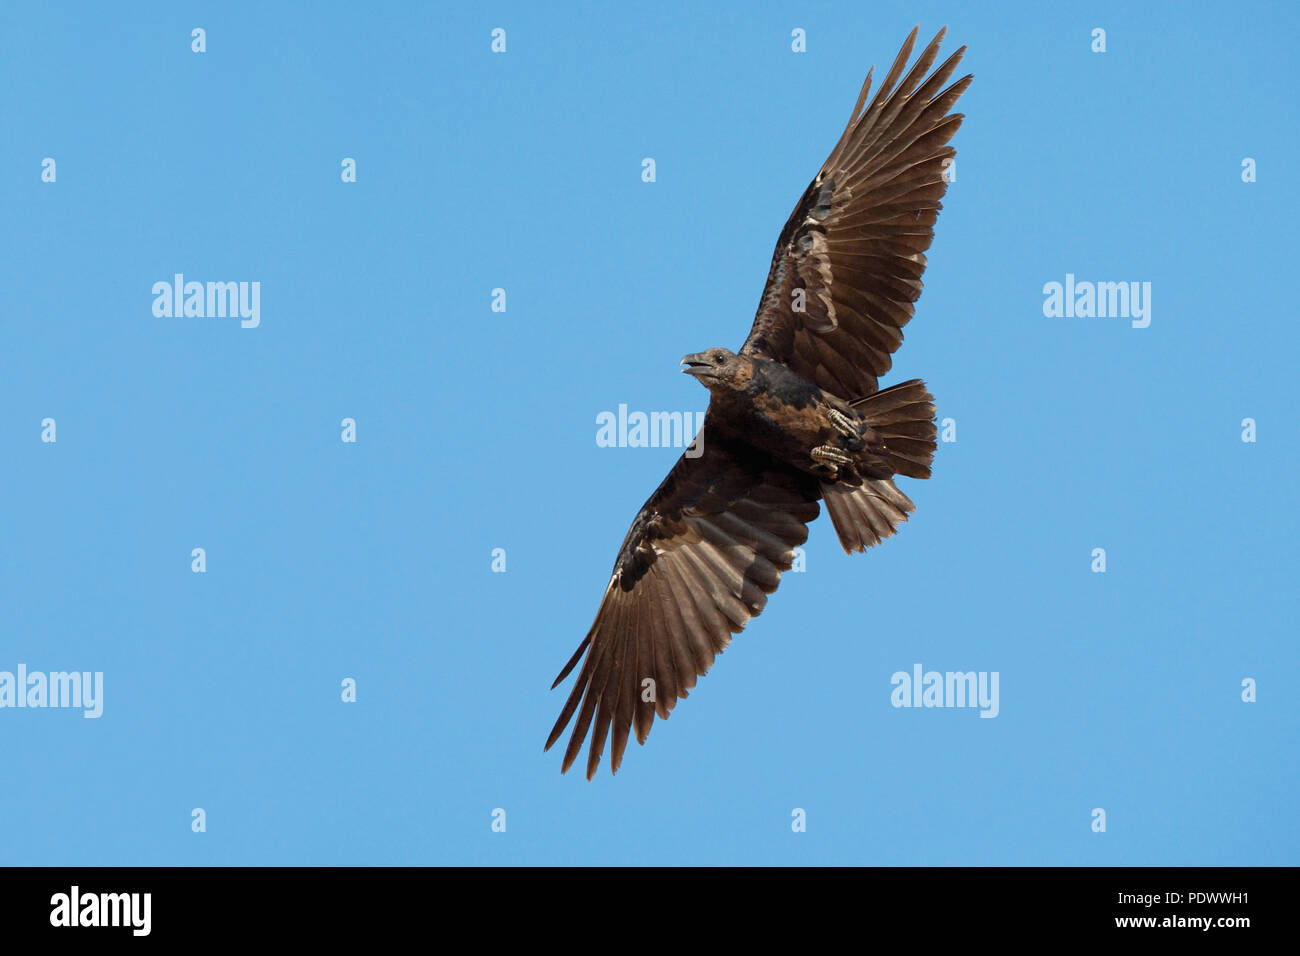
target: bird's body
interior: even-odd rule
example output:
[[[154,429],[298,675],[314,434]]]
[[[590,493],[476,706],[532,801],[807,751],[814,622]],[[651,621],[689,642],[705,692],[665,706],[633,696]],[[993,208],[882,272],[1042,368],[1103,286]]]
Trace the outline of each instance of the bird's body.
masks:
[[[768,359],[733,355],[721,349],[709,350],[734,369],[721,387],[714,387],[704,430],[707,437],[724,436],[746,444],[791,467],[816,476],[855,484],[854,478],[890,478],[895,472],[887,460],[889,448],[853,405],[827,393],[786,366]],[[688,373],[701,374],[693,368],[687,368]]]
[[[737,367],[735,386],[713,391],[709,408],[706,433],[726,432],[797,468],[810,470],[817,465],[810,457],[812,449],[825,444],[835,430],[827,416],[828,406],[826,397],[817,386],[780,364],[769,360],[734,356],[730,359]]]
[[[915,379],[881,390],[877,378],[889,369],[917,297],[953,151],[947,144],[963,117],[948,111],[970,82],[969,75],[942,89],[961,57],[961,49],[929,75],[943,31],[930,43],[911,70],[902,75],[916,38],[914,30],[869,106],[870,73],[839,143],[799,201],[781,233],[751,333],[738,353],[715,347],[681,360],[712,394],[701,433],[638,513],[619,552],[594,625],[554,683],[558,685],[582,659],[578,678],[545,746],[552,746],[577,714],[561,769],[568,770],[590,730],[587,776],[592,777],[612,729],[612,769],[617,771],[631,730],[643,744],[655,717],[666,718],[728,643],[764,606],[824,502],[845,552],[862,551],[893,534],[915,506],[894,484],[895,475],[928,478],[935,447],[934,404],[923,382]]]

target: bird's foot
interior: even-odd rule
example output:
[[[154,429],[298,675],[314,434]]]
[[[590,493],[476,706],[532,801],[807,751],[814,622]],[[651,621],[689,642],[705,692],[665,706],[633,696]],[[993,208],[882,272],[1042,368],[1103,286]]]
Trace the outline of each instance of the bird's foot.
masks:
[[[838,477],[839,466],[852,462],[852,456],[840,449],[829,445],[822,445],[814,448],[811,453],[812,459],[818,464],[823,466],[829,470],[831,477]]]
[[[832,425],[845,437],[851,439],[860,439],[859,425],[836,409],[832,408],[827,410],[827,416]]]

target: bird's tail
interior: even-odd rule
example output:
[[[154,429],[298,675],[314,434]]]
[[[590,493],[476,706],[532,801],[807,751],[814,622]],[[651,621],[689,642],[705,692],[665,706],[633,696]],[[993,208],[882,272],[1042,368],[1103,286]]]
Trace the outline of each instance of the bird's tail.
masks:
[[[935,407],[933,398],[922,380],[916,379],[898,384],[852,403],[852,407],[874,432],[871,450],[894,473],[916,478],[928,478],[936,447]]]
[[[894,473],[917,478],[928,478],[936,446],[935,407],[923,381],[911,380],[884,390],[853,403],[853,408],[874,432],[869,448],[873,458]],[[848,554],[861,551],[892,535],[916,506],[894,483],[892,477],[863,478],[859,485],[823,482],[821,488],[824,500],[842,546]]]
[[[915,508],[913,502],[895,486],[892,479],[864,479],[860,485],[821,483],[823,498],[841,544],[847,554],[862,551],[893,534]]]

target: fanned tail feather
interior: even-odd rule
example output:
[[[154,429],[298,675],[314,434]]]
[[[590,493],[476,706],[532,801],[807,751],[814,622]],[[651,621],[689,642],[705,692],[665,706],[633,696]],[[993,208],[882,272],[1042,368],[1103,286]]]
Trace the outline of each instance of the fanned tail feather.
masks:
[[[827,509],[842,546],[847,553],[861,552],[894,534],[915,508],[913,502],[895,486],[892,479],[867,479],[859,486],[823,483],[821,487]]]
[[[936,445],[935,410],[932,397],[921,380],[911,380],[881,391],[853,403],[853,408],[874,433],[870,451],[895,473],[916,478],[929,478]],[[914,504],[895,484],[892,477],[863,479],[860,485],[822,482],[821,488],[824,500],[842,546],[847,553],[861,552],[894,534],[915,508]]]
[[[934,400],[922,380],[915,379],[893,386],[851,404],[858,415],[868,423],[875,434],[872,450],[885,461],[894,473],[916,478],[929,478],[936,445],[937,430],[933,421],[935,413]]]

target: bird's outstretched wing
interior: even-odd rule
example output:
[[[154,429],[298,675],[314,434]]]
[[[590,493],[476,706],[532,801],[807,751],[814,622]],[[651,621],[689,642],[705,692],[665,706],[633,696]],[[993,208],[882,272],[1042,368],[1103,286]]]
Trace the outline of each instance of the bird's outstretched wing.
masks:
[[[590,729],[592,734],[587,763],[588,780],[595,774],[612,724],[611,771],[618,770],[632,727],[643,744],[656,715],[664,719],[750,618],[759,614],[793,559],[793,549],[807,540],[807,526],[819,513],[817,480],[741,443],[733,443],[711,430],[706,417],[700,457],[682,457],[636,517],[623,544],[593,626],[552,686],[557,686],[586,654],[575,684],[548,739],[546,750],[558,740],[576,712],[578,716],[563,759],[562,772],[573,763]]]
[[[872,83],[870,71],[846,128],[827,161],[799,201],[780,235],[756,318],[741,353],[778,360],[834,395],[850,401],[876,392],[878,377],[888,371],[922,288],[921,279],[946,183],[942,173],[955,152],[948,144],[964,116],[948,113],[972,79],[969,75],[943,89],[966,48],[959,49],[927,77],[944,33],[942,29],[903,77],[918,32],[914,28],[872,102],[863,109]]]

